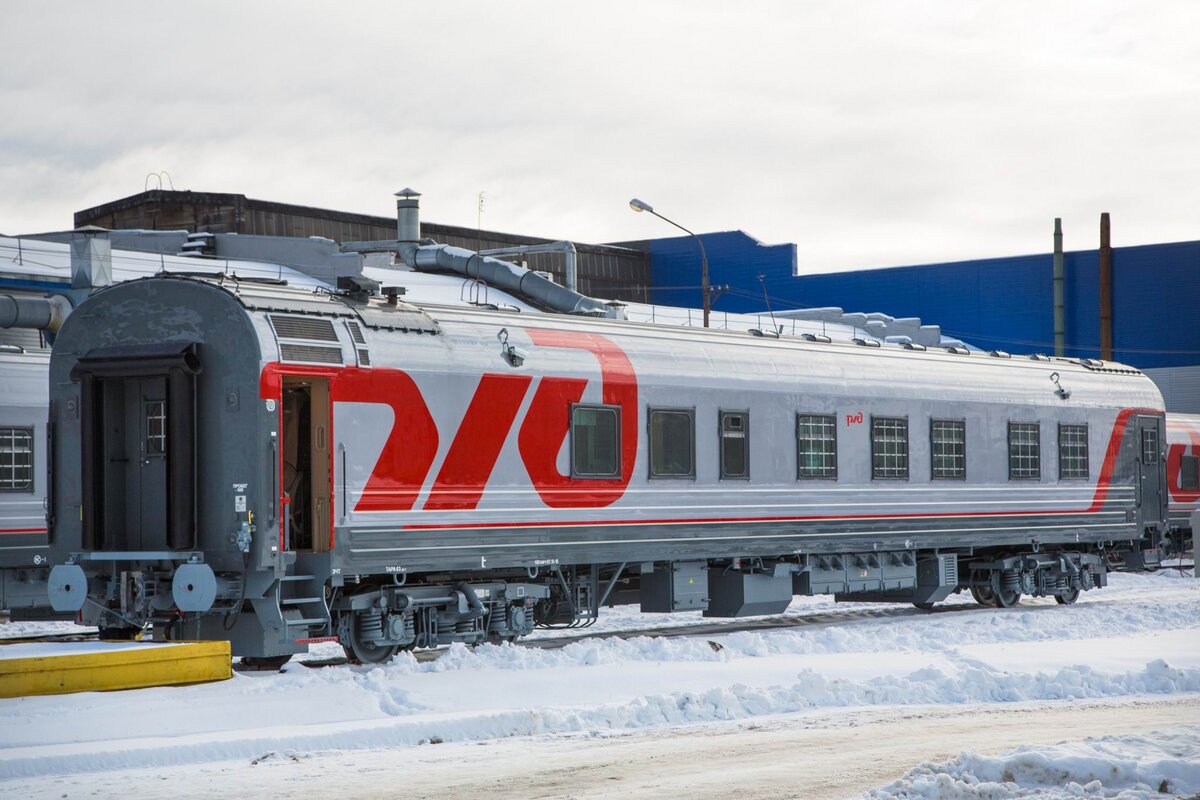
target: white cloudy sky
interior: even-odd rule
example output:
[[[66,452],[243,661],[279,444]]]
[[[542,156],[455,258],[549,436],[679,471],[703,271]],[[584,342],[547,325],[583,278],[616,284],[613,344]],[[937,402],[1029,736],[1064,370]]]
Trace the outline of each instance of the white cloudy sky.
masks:
[[[627,208],[634,195],[696,231],[743,229],[767,242],[797,241],[801,271],[887,265],[1047,250],[1053,216],[1063,216],[1069,250],[1096,246],[1099,212],[1112,211],[1115,244],[1200,239],[1200,3],[1024,2],[604,2],[313,3],[309,2],[49,3],[4,1],[0,9],[0,232],[67,228],[74,210],[142,191],[147,172],[167,170],[176,187],[391,215],[393,191],[409,184],[423,192],[424,217],[437,222],[475,225],[477,192],[487,191],[484,227],[582,241],[607,241],[671,235],[666,224]]]

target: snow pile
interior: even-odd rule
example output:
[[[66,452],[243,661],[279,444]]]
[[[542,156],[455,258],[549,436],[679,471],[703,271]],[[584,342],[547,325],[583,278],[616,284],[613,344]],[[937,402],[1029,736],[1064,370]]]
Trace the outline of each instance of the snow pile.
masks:
[[[965,751],[952,761],[939,764],[928,763],[917,766],[900,780],[864,795],[867,800],[1013,800],[1033,798],[1040,800],[1073,800],[1077,798],[1116,798],[1120,800],[1150,800],[1170,796],[1195,796],[1200,790],[1200,728],[1186,727],[1146,736],[1109,737],[1040,748],[1024,747],[996,758]]]
[[[715,686],[702,690],[640,695],[618,702],[582,706],[533,704],[523,707],[429,709],[389,681],[384,668],[358,674],[358,679],[377,694],[377,716],[322,724],[290,725],[284,720],[242,719],[231,729],[192,733],[172,732],[165,722],[158,736],[121,737],[122,718],[110,719],[111,737],[93,729],[94,740],[0,749],[0,779],[257,757],[269,751],[295,753],[411,746],[436,738],[446,742],[477,741],[511,736],[589,734],[634,731],[657,727],[732,721],[825,708],[1009,702],[1118,697],[1134,694],[1200,692],[1200,669],[1175,669],[1158,660],[1139,671],[1118,674],[1097,672],[1086,665],[1042,673],[1010,674],[984,668],[966,668],[954,674],[930,667],[906,675],[890,674],[862,681],[833,678],[805,669],[791,685],[749,685]],[[305,693],[309,703],[322,704],[325,699],[318,690]],[[107,697],[81,696],[104,704]],[[61,727],[59,717],[42,722]],[[272,686],[264,680],[254,688]]]

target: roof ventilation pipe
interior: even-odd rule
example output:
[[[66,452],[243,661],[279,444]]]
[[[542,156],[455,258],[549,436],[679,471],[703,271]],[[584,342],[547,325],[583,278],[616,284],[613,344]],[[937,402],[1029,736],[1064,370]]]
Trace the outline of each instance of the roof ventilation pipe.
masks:
[[[406,188],[394,194],[397,198],[396,206],[397,210],[397,239],[401,242],[420,242],[420,222],[419,201],[420,193],[410,188]]]
[[[57,331],[71,310],[70,302],[65,297],[58,295],[51,297],[25,297],[9,295],[0,295],[0,328],[15,328]]]
[[[479,255],[490,256],[513,255],[521,255],[531,253],[547,253],[560,252],[564,254],[565,260],[565,286],[572,291],[578,291],[577,249],[571,241],[559,241],[550,243],[481,250]]]
[[[552,310],[564,313],[598,316],[609,316],[610,308],[604,301],[588,297],[566,288],[530,270],[493,257],[486,256],[461,248],[444,245],[426,245],[401,249],[406,263],[419,270],[449,270],[473,279],[478,279],[495,288],[528,298]]]

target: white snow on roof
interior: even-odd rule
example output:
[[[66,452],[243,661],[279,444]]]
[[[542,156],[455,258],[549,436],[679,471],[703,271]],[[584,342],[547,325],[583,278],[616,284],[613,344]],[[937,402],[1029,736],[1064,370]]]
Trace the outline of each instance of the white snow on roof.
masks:
[[[130,250],[112,249],[113,280],[118,282],[168,273],[227,275],[245,278],[285,280],[292,287],[335,288],[301,271],[278,263],[260,261],[162,254]],[[771,313],[746,314],[712,311],[710,326],[717,329],[762,332],[768,335],[799,336],[807,334],[845,341],[857,338],[884,338],[883,320],[892,321],[886,314],[841,314],[841,309],[786,309]],[[363,275],[385,286],[404,286],[406,301],[417,305],[482,306],[537,314],[542,312],[521,298],[478,281],[451,274],[421,272],[401,267],[364,266]],[[67,282],[71,280],[70,244],[30,239],[0,237],[0,279]],[[696,309],[640,303],[623,303],[624,312],[631,321],[672,326],[702,327],[702,313]],[[957,340],[942,337],[941,345],[962,344]]]
[[[161,272],[218,274],[225,273],[243,278],[287,279],[289,285],[318,287],[324,284],[296,270],[279,264],[231,259],[203,258],[113,249],[112,254],[113,281],[118,282],[152,276]],[[71,282],[71,253],[69,244],[36,240],[0,237],[0,277]]]

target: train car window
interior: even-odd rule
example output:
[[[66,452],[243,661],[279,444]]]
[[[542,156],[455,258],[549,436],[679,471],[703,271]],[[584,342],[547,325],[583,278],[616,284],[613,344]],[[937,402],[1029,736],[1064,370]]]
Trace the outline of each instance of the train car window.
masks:
[[[1200,490],[1200,457],[1193,455],[1182,457],[1180,467],[1180,488],[1187,490]]]
[[[29,428],[0,428],[0,491],[32,492],[34,488],[33,479],[33,431]]]
[[[1059,473],[1060,479],[1087,479],[1089,475],[1088,428],[1087,424],[1059,424],[1058,429],[1059,451]]]
[[[1040,479],[1040,423],[1008,422],[1009,463],[1009,479]]]
[[[1142,429],[1142,445],[1143,463],[1148,464],[1154,464],[1158,462],[1159,458],[1158,431],[1155,429]]]
[[[933,419],[931,423],[930,433],[931,439],[931,478],[937,480],[965,480],[965,420],[945,420]]]
[[[166,452],[167,429],[166,422],[166,401],[155,400],[146,402],[144,407],[145,421],[145,455],[150,456],[165,456]]]
[[[797,419],[797,446],[798,478],[814,478],[837,479],[837,429],[835,416],[829,415],[798,414]]]
[[[722,479],[742,479],[749,478],[748,440],[748,412],[721,411],[720,416],[720,470]]]
[[[650,465],[650,478],[695,478],[694,439],[694,411],[690,409],[651,409],[648,414]]]
[[[909,457],[908,422],[907,418],[872,417],[872,453],[873,479],[909,479]]]
[[[619,445],[620,417],[620,408],[613,406],[594,406],[574,405],[571,410],[571,451],[573,476],[589,478],[612,478],[620,475],[620,449]]]

